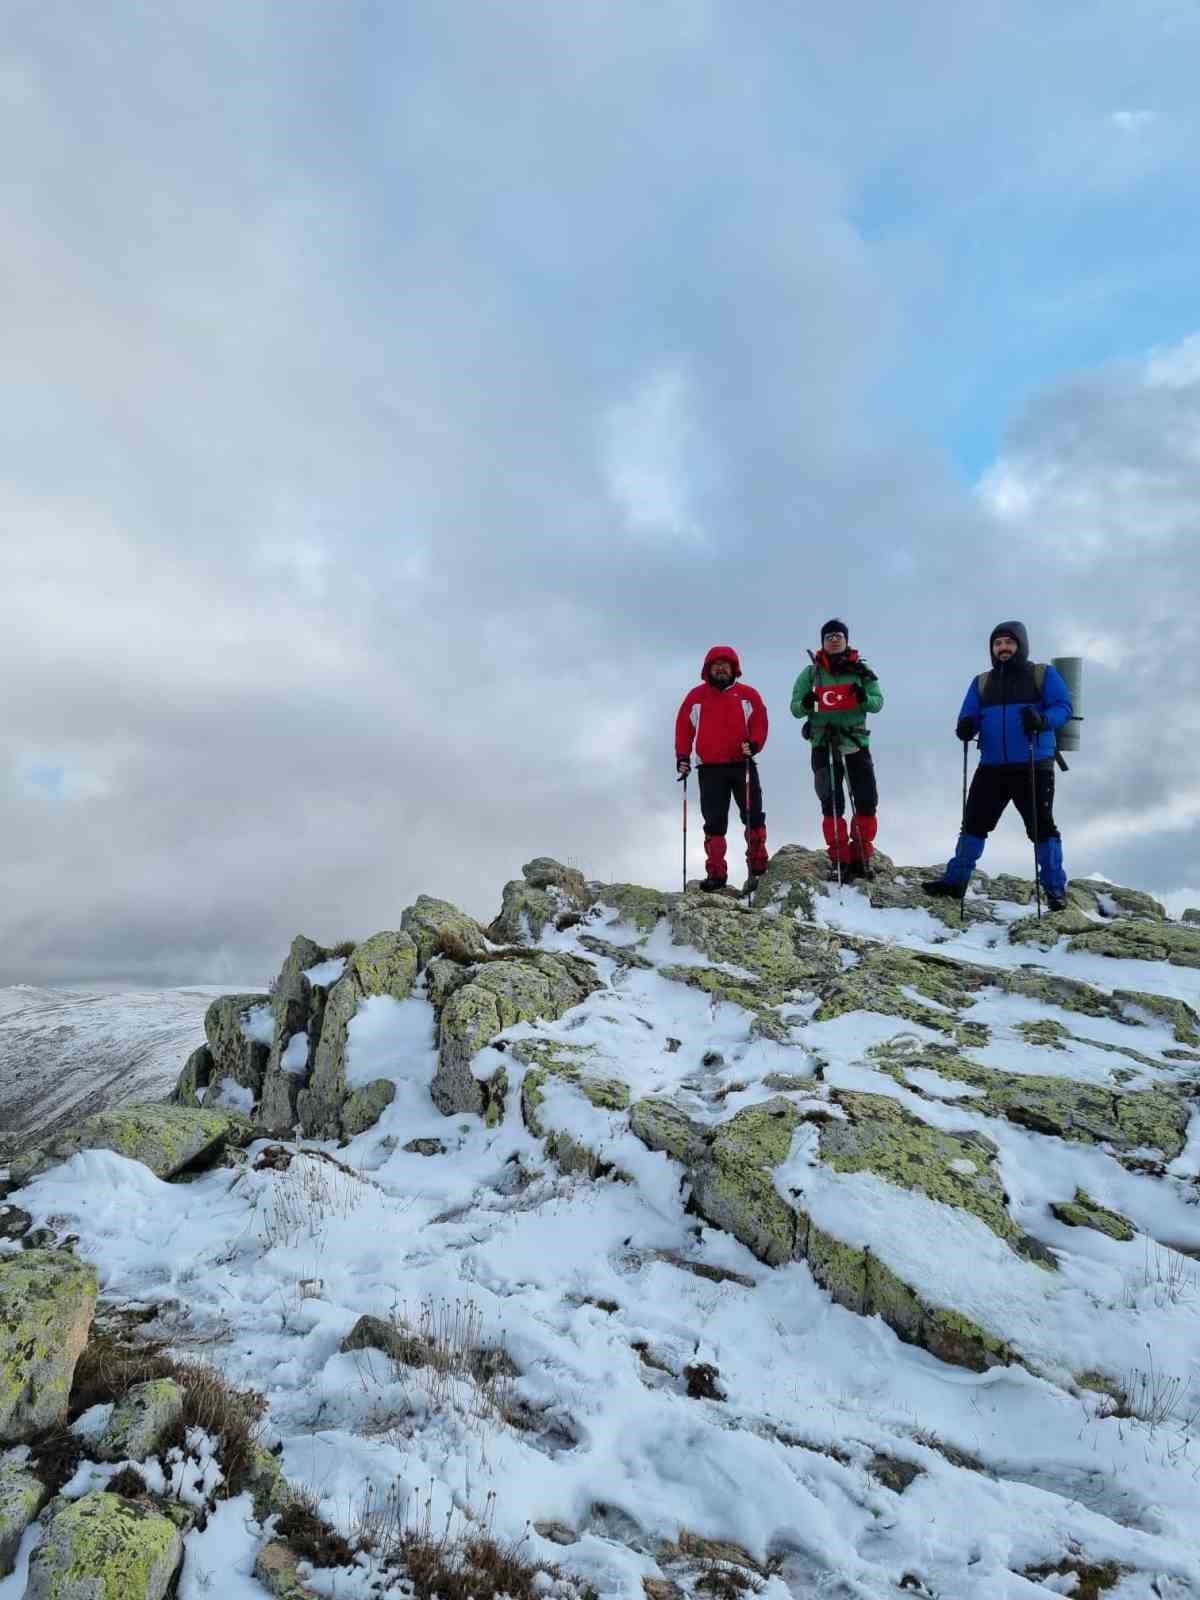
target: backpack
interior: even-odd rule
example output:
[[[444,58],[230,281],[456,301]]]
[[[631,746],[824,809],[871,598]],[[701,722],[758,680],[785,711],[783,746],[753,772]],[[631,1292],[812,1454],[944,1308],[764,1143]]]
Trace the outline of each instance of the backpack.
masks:
[[[1040,697],[1043,693],[1047,667],[1045,663],[1031,663],[1035,688]],[[1059,747],[1059,734],[1061,730],[1055,730],[1055,763],[1061,771],[1068,771],[1069,767]],[[986,692],[991,676],[991,669],[976,676],[976,689],[982,699]]]

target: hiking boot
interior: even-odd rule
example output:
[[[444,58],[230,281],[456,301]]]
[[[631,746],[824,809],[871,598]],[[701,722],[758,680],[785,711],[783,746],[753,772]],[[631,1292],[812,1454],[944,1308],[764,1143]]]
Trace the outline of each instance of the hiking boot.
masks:
[[[1058,894],[1046,891],[1046,899],[1049,910],[1053,913],[1065,911],[1068,907],[1068,901],[1065,895]]]
[[[761,880],[761,875],[752,873],[748,873],[745,883],[742,890],[742,894],[748,897],[753,895],[757,888]]]
[[[702,881],[700,885],[701,890],[705,892],[718,892],[724,890],[728,884],[726,878],[715,878],[707,875]]]
[[[965,889],[942,877],[941,879],[925,881],[921,886],[925,893],[933,897],[944,898],[963,899],[965,895]]]

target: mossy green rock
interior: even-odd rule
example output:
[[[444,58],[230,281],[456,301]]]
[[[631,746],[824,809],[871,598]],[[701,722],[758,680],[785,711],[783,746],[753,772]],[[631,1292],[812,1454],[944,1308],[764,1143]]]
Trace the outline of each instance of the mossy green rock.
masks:
[[[343,1136],[352,1138],[374,1125],[396,1097],[396,1084],[387,1079],[376,1079],[350,1092],[342,1108],[341,1121]]]
[[[482,955],[488,948],[487,936],[479,923],[450,903],[433,897],[422,895],[401,914],[401,927],[413,940],[416,948],[418,969],[424,969],[433,956],[438,942],[444,934],[473,954]]]
[[[483,1085],[470,1072],[475,1054],[505,1029],[517,1023],[558,1019],[601,985],[591,964],[573,956],[548,954],[484,964],[469,982],[450,996],[439,1018],[439,1064],[431,1088],[432,1098],[445,1115],[483,1112],[486,1098]]]
[[[42,1542],[31,1557],[25,1600],[164,1600],[182,1560],[183,1546],[180,1532],[168,1518],[114,1494],[94,1493],[62,1508],[52,1517]]]
[[[278,1457],[261,1446],[254,1446],[251,1452],[250,1463],[243,1481],[244,1487],[251,1495],[256,1519],[262,1523],[270,1516],[282,1512],[295,1496],[285,1476]]]
[[[998,971],[991,975],[991,981],[1006,993],[1018,995],[1085,1016],[1109,1018],[1120,1021],[1126,1020],[1120,1000],[1084,982],[1040,970],[1023,967],[1015,971]]]
[[[778,1096],[742,1111],[718,1127],[709,1144],[707,1154],[692,1171],[693,1202],[708,1222],[732,1234],[769,1265],[778,1265],[793,1258],[797,1213],[776,1191],[773,1172],[788,1156],[793,1134],[802,1117],[792,1103]]]
[[[299,1558],[284,1541],[274,1540],[265,1545],[259,1552],[255,1560],[254,1575],[268,1592],[279,1600],[318,1600],[315,1592],[298,1578]]]
[[[1076,1188],[1072,1202],[1053,1202],[1050,1208],[1053,1215],[1066,1226],[1091,1228],[1122,1242],[1131,1241],[1137,1232],[1127,1218],[1098,1204],[1084,1190]]]
[[[189,1166],[215,1160],[227,1146],[247,1144],[253,1136],[253,1128],[248,1118],[230,1111],[158,1103],[127,1105],[97,1114],[60,1134],[43,1147],[26,1152],[11,1164],[12,1177],[19,1184],[82,1151],[105,1148],[147,1166],[159,1178],[168,1179]]]
[[[214,1062],[208,1045],[202,1045],[189,1055],[181,1072],[171,1097],[174,1103],[187,1107],[197,1108],[202,1105],[204,1095],[212,1080]]]
[[[1004,1190],[996,1165],[997,1148],[988,1138],[974,1132],[954,1133],[938,1129],[910,1114],[893,1097],[844,1090],[835,1095],[835,1101],[846,1114],[846,1120],[834,1119],[821,1124],[819,1142],[822,1162],[837,1172],[869,1172],[900,1187],[920,1191],[939,1202],[972,1213],[1020,1254],[1032,1253],[1041,1265],[1050,1264],[1043,1252],[1029,1251],[1024,1235],[1007,1212]]]
[[[549,891],[534,887],[522,880],[512,880],[504,886],[501,909],[488,929],[489,938],[500,944],[509,945],[535,944],[539,940],[544,929],[553,923],[563,907]]]
[[[270,1047],[265,1043],[248,1039],[244,1031],[250,1013],[269,1004],[267,994],[259,993],[226,995],[214,1000],[207,1009],[204,1021],[206,1041],[212,1056],[212,1077],[218,1082],[231,1077],[241,1086],[250,1088],[257,1097],[260,1092]]]
[[[975,1063],[952,1048],[935,1043],[922,1045],[902,1037],[871,1048],[867,1054],[907,1087],[906,1068],[926,1068],[947,1079],[983,1090],[983,1095],[970,1100],[971,1110],[1002,1117],[1034,1131],[1086,1144],[1109,1144],[1120,1153],[1149,1145],[1170,1161],[1184,1148],[1189,1118],[1189,1108],[1176,1089],[1159,1087],[1131,1092],[1057,1076],[1005,1072]]]
[[[0,1258],[0,1444],[22,1442],[65,1418],[75,1366],[88,1336],[98,1294],[98,1279],[94,1268],[66,1252],[35,1250]]]
[[[297,1097],[297,1112],[309,1137],[334,1137],[347,1132],[342,1119],[350,1094],[346,1079],[345,1056],[349,1026],[364,999],[383,995],[401,1002],[410,995],[417,974],[418,946],[407,930],[380,932],[356,946],[340,979],[331,988],[326,1001],[308,1083]],[[356,1100],[353,1114],[358,1132],[366,1101]]]
[[[1079,909],[1069,906],[1063,911],[1025,918],[1010,924],[1008,930],[1009,942],[1015,944],[1031,944],[1043,949],[1050,949],[1064,936],[1082,934],[1096,927],[1092,919]]]
[[[705,1129],[671,1101],[652,1097],[637,1101],[630,1111],[630,1126],[633,1133],[652,1151],[666,1153],[689,1169],[707,1153],[708,1138]]]
[[[1200,967],[1200,931],[1168,922],[1123,918],[1100,924],[1090,924],[1088,930],[1078,932],[1070,939],[1068,947],[1072,952],[1086,952],[1113,958],[1164,961],[1177,966]]]
[[[680,897],[676,894],[665,893],[633,884],[615,883],[593,885],[595,898],[600,904],[613,907],[618,913],[621,921],[646,933],[652,931],[658,921],[669,913],[672,906]]]
[[[960,963],[892,946],[866,946],[858,965],[840,972],[821,988],[821,1003],[812,1020],[822,1023],[852,1011],[867,1011],[903,1019],[936,1030],[956,1035],[959,1027],[958,1012],[971,1003],[974,993],[995,981],[992,973]],[[904,990],[912,991],[934,1003],[926,1007]]]
[[[1200,1047],[1200,1014],[1184,1001],[1162,995],[1137,991],[1115,990],[1113,1000],[1125,1020],[1135,1020],[1138,1012],[1148,1014],[1172,1028],[1175,1039],[1181,1044]]]
[[[696,948],[713,961],[732,965],[754,974],[769,1004],[797,992],[814,994],[817,983],[837,971],[840,965],[836,942],[825,931],[803,928],[787,917],[771,916],[744,908],[740,903],[717,895],[689,895],[678,898],[668,914],[675,942]]]
[[[761,911],[771,907],[788,916],[798,915],[811,921],[815,914],[816,895],[824,889],[827,873],[827,859],[824,852],[793,845],[783,845],[770,859],[767,870],[761,877],[753,895],[752,905]]]
[[[554,1041],[523,1040],[513,1047],[513,1055],[531,1065],[522,1082],[521,1107],[523,1121],[533,1135],[545,1140],[547,1151],[563,1171],[599,1176],[607,1174],[610,1165],[571,1134],[546,1125],[542,1112],[546,1083],[553,1079],[570,1084],[594,1106],[602,1110],[621,1111],[628,1109],[630,1100],[628,1087],[617,1078],[600,1076],[586,1071],[582,1064],[594,1051],[589,1047],[573,1047]]]
[[[805,1211],[788,1203],[775,1188],[774,1173],[790,1152],[793,1135],[803,1116],[791,1103],[778,1096],[742,1111],[713,1130],[703,1130],[678,1108],[657,1100],[638,1101],[631,1111],[631,1128],[650,1148],[663,1150],[682,1161],[692,1184],[692,1205],[707,1222],[733,1234],[763,1262],[780,1266],[792,1260],[806,1261],[814,1278],[838,1303],[861,1315],[879,1315],[902,1339],[920,1345],[943,1360],[979,1370],[1015,1359],[1007,1344],[953,1309],[928,1305],[869,1249],[851,1246],[815,1224]]]
[[[1061,1051],[1067,1049],[1067,1043],[1072,1037],[1066,1026],[1054,1019],[1041,1019],[1034,1021],[1017,1022],[1013,1029],[1030,1044]]]
[[[182,1416],[184,1404],[184,1392],[173,1379],[163,1378],[134,1385],[115,1405],[106,1428],[98,1443],[96,1452],[100,1459],[111,1462],[130,1460],[139,1462],[157,1453]]]
[[[581,913],[592,904],[593,896],[581,872],[566,866],[549,857],[538,857],[522,866],[522,879],[511,881],[505,886],[501,910],[488,931],[492,939],[502,943],[537,942],[544,928],[565,913]]]
[[[49,1491],[25,1464],[26,1451],[16,1451],[6,1456],[0,1456],[0,1579],[12,1572],[23,1535],[27,1527],[36,1519],[49,1497]]]

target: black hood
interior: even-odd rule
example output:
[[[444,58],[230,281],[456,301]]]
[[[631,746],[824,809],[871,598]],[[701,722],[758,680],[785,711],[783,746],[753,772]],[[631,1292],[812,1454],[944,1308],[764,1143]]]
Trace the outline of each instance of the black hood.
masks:
[[[992,653],[992,646],[997,636],[1003,634],[1013,637],[1018,642],[1018,651],[1011,664],[1018,666],[1024,665],[1029,660],[1029,644],[1027,631],[1025,625],[1019,621],[1012,620],[1001,622],[992,629],[989,639],[989,664],[996,667],[997,663]]]

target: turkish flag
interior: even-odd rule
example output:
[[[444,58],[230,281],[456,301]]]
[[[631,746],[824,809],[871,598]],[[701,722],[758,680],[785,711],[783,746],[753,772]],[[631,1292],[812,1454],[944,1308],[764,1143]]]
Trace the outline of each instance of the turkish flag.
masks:
[[[818,685],[814,690],[817,713],[843,712],[857,709],[858,703],[852,683]]]

